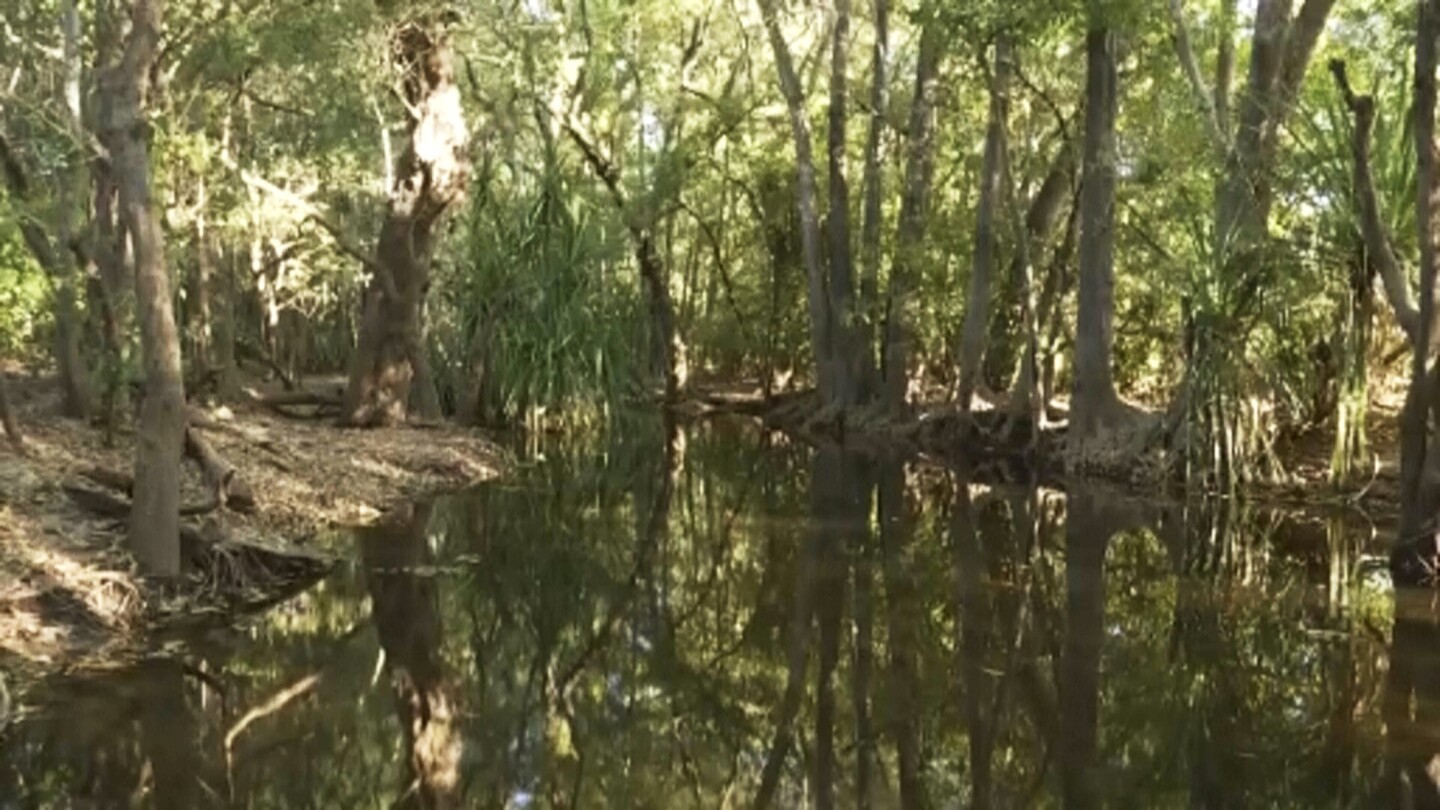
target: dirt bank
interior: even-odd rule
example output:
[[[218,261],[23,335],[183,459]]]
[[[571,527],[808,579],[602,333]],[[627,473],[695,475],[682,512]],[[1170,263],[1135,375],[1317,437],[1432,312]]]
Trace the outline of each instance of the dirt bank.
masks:
[[[102,431],[76,421],[58,418],[57,392],[49,381],[10,378],[25,443],[22,453],[0,442],[0,669],[39,671],[109,664],[139,648],[154,629],[180,616],[217,607],[223,595],[202,591],[198,582],[160,590],[143,582],[125,548],[123,523],[80,508],[63,488],[91,470],[129,471],[133,457],[133,433],[122,430],[108,446]],[[208,534],[281,551],[304,549],[317,534],[331,528],[366,524],[396,503],[424,494],[464,487],[495,476],[503,466],[504,455],[494,443],[478,433],[445,426],[371,431],[342,430],[321,419],[291,419],[251,406],[200,409],[200,433],[254,493],[254,508],[247,514],[223,508],[192,519]],[[208,491],[195,464],[186,462],[183,504],[205,504]]]

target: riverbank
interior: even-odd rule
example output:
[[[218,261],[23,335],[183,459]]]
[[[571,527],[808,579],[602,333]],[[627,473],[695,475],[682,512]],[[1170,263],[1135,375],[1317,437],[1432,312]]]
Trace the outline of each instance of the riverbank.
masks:
[[[1078,477],[1067,466],[1063,402],[1057,419],[1051,419],[1032,439],[1027,420],[1013,420],[1011,414],[981,404],[967,421],[952,404],[940,402],[914,406],[908,418],[894,419],[874,409],[832,410],[821,408],[813,390],[794,391],[768,396],[757,386],[719,385],[701,390],[679,409],[689,415],[737,414],[755,419],[767,427],[812,443],[837,441],[884,453],[899,453],[946,467],[961,467],[981,481],[1024,483],[1033,478],[1062,490],[1075,481],[1112,486],[1136,497],[1177,499],[1206,497],[1207,493],[1186,492],[1167,471],[1161,452],[1118,447],[1113,456],[1124,463],[1091,465]],[[1274,449],[1284,473],[1283,480],[1245,484],[1241,496],[1258,504],[1285,509],[1350,509],[1361,513],[1383,527],[1393,523],[1398,513],[1398,415],[1404,395],[1403,384],[1377,385],[1367,414],[1369,462],[1346,482],[1330,481],[1330,456],[1334,442],[1333,427],[1322,426],[1282,439]]]
[[[119,431],[109,443],[100,429],[58,416],[58,393],[49,379],[12,379],[12,396],[26,441],[22,452],[0,442],[0,669],[36,672],[114,664],[141,649],[156,629],[198,613],[265,599],[267,584],[259,581],[249,594],[222,593],[196,576],[177,586],[155,588],[140,577],[125,546],[125,522],[85,508],[67,490],[93,479],[96,470],[128,472],[133,460],[133,431]],[[367,525],[396,504],[424,495],[466,487],[498,475],[505,463],[501,448],[479,433],[444,425],[367,431],[337,429],[328,419],[293,419],[256,406],[198,408],[192,420],[206,444],[235,471],[233,478],[253,494],[253,504],[205,511],[190,520],[204,535],[255,548],[319,559],[309,547],[318,534],[335,528]],[[196,464],[185,462],[182,504],[204,504],[211,496]]]

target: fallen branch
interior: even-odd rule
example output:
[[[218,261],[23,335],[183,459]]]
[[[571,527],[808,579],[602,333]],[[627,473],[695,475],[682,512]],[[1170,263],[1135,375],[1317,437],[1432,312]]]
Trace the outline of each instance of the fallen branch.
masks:
[[[338,412],[341,405],[341,396],[338,392],[333,394],[302,390],[288,391],[263,394],[251,388],[244,390],[245,397],[251,404],[266,408],[282,416],[293,418],[317,417],[327,412]],[[316,411],[311,414],[298,414],[286,408],[303,406],[315,407]]]
[[[81,471],[80,476],[109,489],[121,492],[128,498],[133,497],[134,480],[131,474],[99,467],[92,467]]]
[[[185,435],[185,454],[201,465],[203,479],[212,495],[212,500],[216,507],[243,513],[252,513],[256,505],[253,490],[241,479],[237,477],[235,468],[219,455],[209,443],[202,439],[195,429],[187,427]]]
[[[99,516],[121,520],[128,518],[132,509],[130,500],[95,488],[75,480],[68,480],[61,483],[61,488],[74,503],[86,511]],[[182,506],[179,511],[181,516],[196,516],[214,512],[218,504],[206,503],[206,504]]]

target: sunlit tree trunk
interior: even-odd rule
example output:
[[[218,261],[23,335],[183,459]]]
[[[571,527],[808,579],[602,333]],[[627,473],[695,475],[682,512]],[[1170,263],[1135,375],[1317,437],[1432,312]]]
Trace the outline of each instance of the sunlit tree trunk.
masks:
[[[93,159],[90,166],[93,191],[92,219],[85,248],[97,271],[98,281],[92,288],[92,309],[98,314],[104,354],[101,364],[101,416],[108,444],[125,414],[130,411],[126,370],[127,351],[133,338],[134,302],[134,262],[133,249],[120,216],[117,171],[111,160]],[[94,103],[94,128],[101,138],[108,122],[115,118],[116,95],[105,90],[103,84],[107,69],[119,58],[120,30],[119,11],[107,0],[96,5],[94,30],[95,70],[100,87]]]
[[[821,244],[821,230],[818,209],[818,194],[810,123],[805,107],[805,93],[778,19],[775,0],[758,0],[773,53],[781,90],[787,106],[796,155],[796,199],[801,235],[802,256],[808,282],[808,302],[811,340],[821,398],[826,404],[836,401],[839,381],[835,358],[835,332]]]
[[[454,56],[442,23],[431,14],[418,14],[399,23],[392,50],[409,116],[407,141],[399,161],[389,199],[364,300],[358,338],[342,407],[342,422],[356,426],[393,425],[406,419],[411,388],[422,353],[424,299],[429,291],[431,262],[443,216],[463,198],[469,176],[468,133],[455,76]]]
[[[889,414],[898,415],[906,410],[911,357],[914,339],[912,300],[916,290],[934,170],[935,134],[935,108],[940,90],[938,76],[944,41],[941,25],[932,19],[926,22],[920,36],[914,92],[910,110],[904,181],[894,257],[890,275],[883,347],[882,400]]]
[[[1411,378],[1400,421],[1401,453],[1400,490],[1401,510],[1399,536],[1392,552],[1392,567],[1398,578],[1412,582],[1440,556],[1436,543],[1437,485],[1427,480],[1426,470],[1433,462],[1431,412],[1436,406],[1433,351],[1430,346],[1434,327],[1437,258],[1434,226],[1437,173],[1435,144],[1436,80],[1436,36],[1440,31],[1440,17],[1435,0],[1418,0],[1415,60],[1414,138],[1417,156],[1416,191],[1416,217],[1420,255],[1420,294],[1412,351]]]
[[[211,293],[214,280],[214,258],[206,214],[207,191],[204,177],[199,177],[197,188],[197,211],[193,232],[195,259],[195,265],[187,302],[187,331],[190,337],[190,349],[191,379],[203,388],[209,385],[212,368],[213,324]]]
[[[1112,371],[1114,288],[1114,226],[1116,117],[1118,96],[1114,33],[1098,24],[1090,29],[1086,41],[1087,59],[1086,114],[1083,153],[1083,175],[1079,230],[1079,293],[1070,433],[1072,441],[1083,441],[1094,436],[1112,418],[1118,406]]]
[[[832,61],[827,148],[828,153],[829,197],[828,231],[830,240],[828,285],[830,296],[829,308],[832,321],[835,382],[834,402],[842,406],[853,406],[861,400],[865,380],[870,374],[868,353],[857,316],[849,191],[846,167],[848,100],[847,80],[850,26],[850,0],[834,0],[835,22],[832,33]]]
[[[1006,128],[1008,119],[1010,58],[1008,37],[1003,34],[996,37],[994,49],[994,69],[990,93],[989,113],[980,178],[980,190],[977,206],[975,239],[959,358],[958,404],[962,412],[969,414],[977,383],[982,374],[991,307],[993,271],[998,244],[997,222],[1004,168]]]
[[[77,303],[84,267],[78,252],[69,249],[75,237],[75,217],[77,202],[83,198],[84,165],[77,161],[73,169],[62,174],[59,197],[58,248],[56,252],[59,262],[55,292],[56,358],[63,391],[66,415],[87,419],[93,410],[93,391],[88,367],[81,349],[81,323]],[[65,0],[61,9],[63,72],[62,88],[68,134],[75,140],[74,149],[81,149],[83,126],[81,107],[80,20],[75,0]]]
[[[129,533],[130,547],[146,572],[170,577],[180,573],[179,520],[180,468],[186,422],[180,342],[173,310],[170,281],[165,262],[163,233],[151,196],[145,103],[161,34],[162,0],[135,0],[132,6],[132,27],[120,62],[102,78],[102,93],[108,97],[109,116],[102,122],[101,140],[109,150],[111,168],[118,192],[119,220],[130,239],[135,264],[135,287],[145,373],[145,387],[136,440],[135,483]]]
[[[889,17],[889,0],[874,0],[874,42],[872,59],[869,122],[865,147],[862,183],[862,219],[860,245],[860,308],[864,319],[863,327],[864,359],[863,399],[873,399],[878,393],[878,369],[875,356],[877,325],[880,321],[879,276],[881,261],[881,246],[883,178],[881,156],[888,107]]]

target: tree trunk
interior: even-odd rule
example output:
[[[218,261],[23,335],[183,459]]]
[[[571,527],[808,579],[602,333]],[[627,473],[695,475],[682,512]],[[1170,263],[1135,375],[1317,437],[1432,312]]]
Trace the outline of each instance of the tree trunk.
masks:
[[[180,468],[186,419],[180,343],[174,316],[169,277],[165,266],[163,234],[151,197],[146,123],[143,115],[151,70],[157,57],[162,15],[162,0],[135,0],[132,6],[132,26],[121,61],[102,78],[102,93],[108,96],[110,116],[104,121],[101,137],[110,154],[110,161],[119,196],[120,221],[130,237],[135,263],[135,282],[146,383],[137,436],[135,470],[136,487],[130,523],[130,546],[145,571],[164,577],[180,574],[179,507]]]
[[[1002,33],[995,40],[994,71],[990,94],[989,114],[981,172],[975,241],[959,359],[958,405],[963,413],[969,414],[977,382],[982,372],[991,307],[993,269],[998,242],[996,223],[1000,197],[1008,114],[1010,58],[1008,38]]]
[[[1018,222],[1019,213],[1011,213],[1016,218],[1019,244],[1011,261],[1007,276],[1007,303],[991,316],[991,332],[984,365],[986,378],[990,384],[1015,390],[1020,383],[1026,354],[1024,347],[1030,337],[1025,333],[1016,334],[1016,324],[1024,326],[1027,280],[1037,263],[1048,253],[1046,249],[1068,201],[1073,198],[1076,187],[1074,180],[1075,156],[1072,144],[1066,139],[1061,144],[1048,172],[1023,215],[1023,222]],[[1038,328],[1050,302],[1045,299],[1043,292],[1031,311]],[[1014,196],[1013,177],[1007,187],[1007,196]],[[1046,274],[1045,286],[1051,281],[1051,276]]]
[[[406,146],[401,156],[378,241],[377,253],[364,299],[359,334],[342,411],[342,423],[354,426],[392,425],[404,421],[421,346],[423,306],[430,282],[430,267],[438,228],[445,213],[463,197],[469,175],[468,136],[459,87],[455,83],[452,50],[440,23],[426,14],[401,22],[395,36],[393,59],[403,72],[403,98],[411,113]]]
[[[876,327],[880,320],[878,283],[881,260],[881,242],[883,181],[881,151],[888,106],[889,14],[889,0],[874,0],[874,38],[870,98],[869,125],[864,156],[860,258],[861,272],[860,309],[863,314],[864,370],[862,399],[873,399],[878,393],[877,363],[875,359]]]
[[[126,357],[132,335],[134,285],[133,261],[125,229],[118,212],[117,171],[112,161],[94,159],[90,167],[93,186],[93,213],[86,251],[98,270],[99,280],[92,300],[97,303],[104,352],[101,367],[101,414],[108,445],[123,415],[129,412],[128,387],[126,383]],[[97,7],[95,18],[95,71],[102,83],[108,67],[119,58],[120,26],[113,6]],[[117,116],[115,94],[106,92],[102,86],[97,94],[94,113],[94,130],[101,134]]]
[[[222,401],[230,401],[237,397],[240,391],[239,371],[236,358],[237,323],[236,318],[236,304],[238,296],[236,281],[236,266],[239,260],[239,251],[228,245],[216,266],[221,275],[213,287],[213,356],[217,378],[217,397]]]
[[[773,52],[781,90],[786,102],[796,151],[796,202],[800,225],[802,254],[807,276],[811,342],[817,373],[817,381],[822,401],[827,404],[837,401],[838,373],[834,360],[836,356],[834,340],[833,316],[821,249],[821,231],[817,206],[817,184],[809,119],[805,109],[805,93],[777,17],[775,0],[758,0]]]
[[[205,216],[206,187],[201,177],[198,190],[199,208],[194,225],[195,268],[191,280],[191,286],[187,310],[187,331],[190,336],[190,357],[192,378],[200,387],[208,386],[212,368],[211,356],[212,352],[213,323],[211,301],[211,291],[214,275],[214,258],[212,254]]]
[[[1080,205],[1079,290],[1070,436],[1073,441],[1085,441],[1112,419],[1118,405],[1112,370],[1114,283],[1113,253],[1114,247],[1115,125],[1118,98],[1114,34],[1107,28],[1096,26],[1087,34],[1086,118],[1083,151],[1083,182]]]
[[[14,412],[8,389],[8,385],[4,373],[0,370],[0,423],[10,443],[17,448],[23,445],[23,435]]]
[[[1435,0],[1419,0],[1415,57],[1414,141],[1417,155],[1416,194],[1416,217],[1420,255],[1420,292],[1408,394],[1401,415],[1400,527],[1392,553],[1392,568],[1399,568],[1396,563],[1412,562],[1417,557],[1429,564],[1436,559],[1435,535],[1436,499],[1433,486],[1427,486],[1425,471],[1431,462],[1432,433],[1429,419],[1435,389],[1432,379],[1433,353],[1429,346],[1434,327],[1436,272],[1436,250],[1434,224],[1437,177],[1435,137],[1436,87],[1436,36],[1440,29]]]
[[[829,183],[829,201],[828,228],[830,240],[828,285],[830,293],[829,308],[832,320],[833,362],[836,372],[834,402],[843,407],[857,405],[862,398],[863,381],[870,376],[869,357],[856,316],[854,266],[851,233],[849,187],[846,172],[846,157],[848,44],[850,31],[850,0],[834,0],[835,21],[832,37],[832,67],[830,79],[830,100],[827,143]]]
[[[66,416],[88,420],[93,408],[93,391],[88,367],[81,349],[81,324],[76,303],[85,267],[76,253],[68,249],[74,238],[75,203],[82,197],[84,166],[77,161],[73,167],[62,174],[59,199],[58,248],[57,284],[55,290],[56,358],[63,389]],[[83,124],[81,106],[80,24],[76,0],[66,0],[62,5],[61,21],[63,40],[63,94],[68,134],[82,144]]]
[[[939,92],[938,72],[943,49],[942,28],[937,22],[928,19],[921,33],[913,98],[908,126],[907,156],[894,259],[890,275],[883,352],[883,402],[888,413],[898,416],[906,410],[913,336],[910,313],[927,220],[930,189],[934,171],[935,131],[935,109]]]

